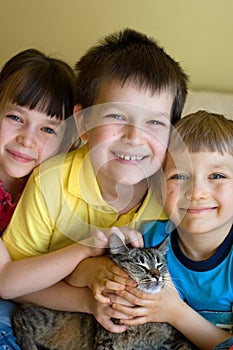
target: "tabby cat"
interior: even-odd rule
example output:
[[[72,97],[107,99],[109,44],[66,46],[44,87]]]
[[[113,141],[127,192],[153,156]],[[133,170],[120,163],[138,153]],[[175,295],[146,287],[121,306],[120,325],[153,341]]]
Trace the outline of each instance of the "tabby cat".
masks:
[[[130,326],[126,332],[118,334],[109,332],[96,322],[95,318],[91,314],[66,312],[47,309],[43,307],[32,305],[24,305],[18,309],[13,318],[13,325],[18,342],[22,350],[133,350],[152,350],[161,349],[188,350],[193,348],[181,334],[167,323],[147,323],[142,325]],[[152,248],[128,248],[117,235],[112,235],[110,239],[110,255],[113,261],[129,273],[130,277],[137,281],[139,289],[148,292],[154,293],[158,292],[165,283],[165,275],[167,271],[166,262],[164,257],[166,250],[164,246],[158,249]]]

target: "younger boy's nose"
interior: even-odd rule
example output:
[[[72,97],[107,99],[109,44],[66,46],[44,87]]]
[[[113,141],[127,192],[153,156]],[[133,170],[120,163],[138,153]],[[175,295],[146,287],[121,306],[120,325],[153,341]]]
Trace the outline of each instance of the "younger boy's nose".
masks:
[[[189,187],[187,191],[187,198],[190,200],[198,200],[206,198],[208,194],[208,190],[207,186],[204,182],[199,180],[200,181],[195,180],[191,182]]]

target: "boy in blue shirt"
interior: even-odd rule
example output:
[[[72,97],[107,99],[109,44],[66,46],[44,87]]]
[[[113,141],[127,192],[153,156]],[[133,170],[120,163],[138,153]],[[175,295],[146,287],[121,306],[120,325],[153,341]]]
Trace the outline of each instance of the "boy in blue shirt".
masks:
[[[118,292],[119,295],[136,305],[134,308],[120,305],[112,305],[115,309],[129,315],[133,320],[122,320],[122,323],[128,325],[161,321],[170,323],[185,335],[196,346],[200,349],[229,349],[233,342],[231,333],[233,328],[233,315],[232,311],[233,299],[233,212],[231,207],[233,200],[233,149],[232,144],[233,122],[220,115],[208,113],[204,111],[199,111],[182,119],[177,123],[172,133],[163,171],[160,175],[161,187],[159,192],[156,187],[156,194],[163,203],[170,221],[149,222],[144,229],[144,238],[145,246],[157,246],[169,235],[169,248],[167,254],[167,258],[170,275],[179,295],[171,288],[166,287],[158,294],[150,295],[134,290]]]

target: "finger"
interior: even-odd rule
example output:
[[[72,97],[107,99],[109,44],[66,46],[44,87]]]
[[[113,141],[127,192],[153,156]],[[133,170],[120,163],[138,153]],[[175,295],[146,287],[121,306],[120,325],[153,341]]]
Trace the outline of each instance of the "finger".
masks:
[[[113,262],[110,266],[109,264],[109,267],[111,271],[114,275],[117,275],[124,278],[128,278],[129,277],[128,273],[114,263]]]
[[[122,319],[121,318],[120,323],[128,326],[133,325],[131,326],[137,325],[144,324],[148,322],[147,318],[145,317],[134,317],[136,318],[126,319]]]
[[[120,304],[125,305],[129,307],[133,307],[136,305],[131,303],[130,302],[123,298],[122,298],[115,294],[111,293],[112,294],[109,294],[110,303],[113,304]]]
[[[117,325],[113,323],[110,319],[105,318],[104,320],[98,320],[99,323],[105,328],[109,331],[115,333],[121,333],[127,330],[127,325]]]
[[[111,281],[108,280],[105,285],[106,289],[107,289],[115,291],[120,291],[125,289],[125,284],[118,283]]]
[[[110,298],[106,296],[101,293],[97,292],[95,294],[93,291],[93,295],[95,299],[96,300],[102,304],[109,304],[111,303],[111,299]]]
[[[99,248],[105,248],[107,246],[108,240],[106,236],[103,231],[99,230],[100,229],[95,229],[93,233],[93,237],[95,246]]]
[[[127,315],[127,318],[131,318],[144,316],[147,314],[147,310],[145,308],[138,306],[140,307],[130,307],[120,304],[114,304],[116,303],[112,304],[112,308],[118,312],[124,314],[122,315]],[[125,320],[125,317],[124,318]]]
[[[135,230],[128,227],[123,227],[121,228],[123,235],[124,233],[125,238],[127,242],[128,243],[129,243],[134,247],[141,248],[139,247],[144,247],[144,243],[143,238],[141,233]]]
[[[124,291],[116,291],[116,294],[121,297],[125,299],[129,302],[135,305],[146,307],[146,306],[150,305],[151,301],[151,300],[154,301],[154,299],[149,299],[148,296],[144,299],[138,297],[133,294],[128,292],[127,290],[122,290]]]
[[[113,275],[112,278],[108,279],[106,282],[106,288],[109,289],[117,290],[121,290],[125,289],[126,286],[132,289],[136,288],[137,286],[137,282],[134,281],[129,278],[125,278],[115,275]]]

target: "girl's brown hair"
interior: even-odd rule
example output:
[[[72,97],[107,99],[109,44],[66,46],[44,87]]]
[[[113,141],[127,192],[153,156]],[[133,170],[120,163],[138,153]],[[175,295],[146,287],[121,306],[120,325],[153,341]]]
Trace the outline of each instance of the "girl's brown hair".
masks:
[[[76,78],[74,73],[70,66],[64,62],[58,59],[52,58],[35,49],[29,49],[19,53],[10,59],[3,67],[0,73],[0,112],[3,113],[8,103],[19,105],[31,109],[35,109],[50,116],[62,120],[67,118],[73,114],[74,100],[76,87]]]

